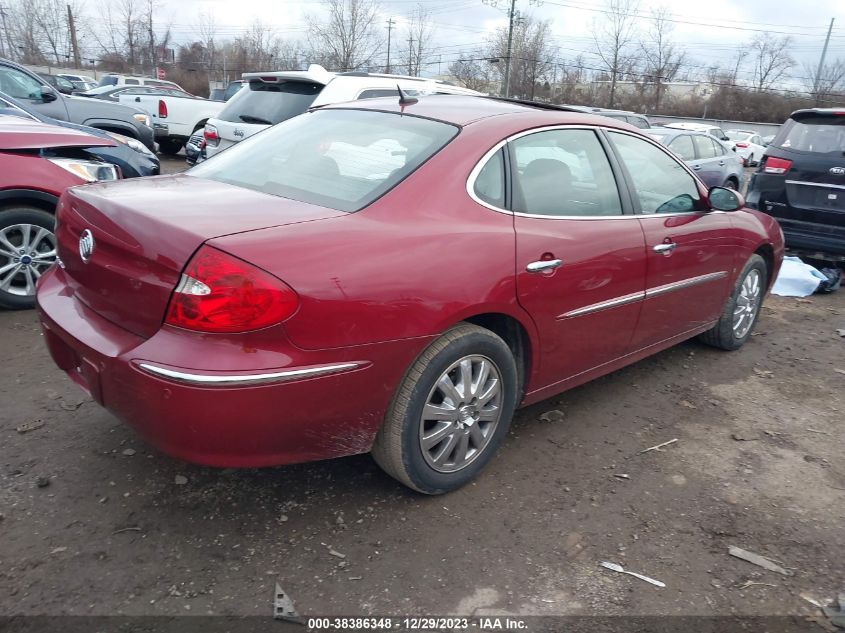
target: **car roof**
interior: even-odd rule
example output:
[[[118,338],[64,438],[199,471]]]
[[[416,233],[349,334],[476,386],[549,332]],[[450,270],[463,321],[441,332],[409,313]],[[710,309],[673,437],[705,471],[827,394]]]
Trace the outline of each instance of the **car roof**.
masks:
[[[461,126],[494,117],[515,116],[525,119],[524,126],[529,127],[548,125],[573,124],[583,124],[614,127],[626,130],[641,131],[634,126],[619,120],[603,117],[599,114],[585,113],[563,106],[491,97],[435,94],[421,96],[414,104],[400,105],[398,97],[387,97],[368,99],[321,106],[319,109],[345,109],[368,110],[410,114],[421,117],[434,119]]]
[[[668,123],[664,124],[664,127],[679,129],[692,130],[696,131],[707,130],[714,128],[718,128],[718,125],[710,124],[704,124],[684,122],[679,122],[675,123]]]

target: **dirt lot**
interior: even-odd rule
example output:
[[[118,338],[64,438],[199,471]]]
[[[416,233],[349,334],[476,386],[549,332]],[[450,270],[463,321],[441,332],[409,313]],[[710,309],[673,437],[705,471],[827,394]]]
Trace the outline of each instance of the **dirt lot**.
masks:
[[[741,352],[725,353],[690,342],[519,413],[502,451],[476,483],[446,497],[428,498],[410,492],[381,473],[368,456],[275,469],[222,471],[179,463],[150,449],[127,428],[87,398],[51,364],[32,312],[0,313],[0,549],[0,614],[270,614],[275,582],[290,592],[301,615],[350,614],[811,614],[815,609],[798,596],[832,597],[845,586],[845,468],[841,456],[845,438],[845,341],[834,330],[845,327],[845,291],[806,300],[769,298],[755,335]],[[795,575],[783,577],[727,555],[732,544],[782,562]],[[665,590],[598,567],[600,560],[614,561],[667,583]],[[538,416],[553,409],[563,413],[561,421],[543,423]],[[642,449],[677,438],[666,449],[639,454]]]

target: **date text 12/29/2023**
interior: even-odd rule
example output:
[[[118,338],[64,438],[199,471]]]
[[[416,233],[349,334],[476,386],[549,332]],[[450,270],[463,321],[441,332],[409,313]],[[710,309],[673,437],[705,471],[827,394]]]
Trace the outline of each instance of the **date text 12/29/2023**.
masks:
[[[306,628],[310,631],[329,631],[334,630],[357,631],[367,630],[432,631],[476,630],[481,631],[516,630],[528,631],[527,621],[519,618],[495,616],[466,618],[467,617],[350,617],[308,618]]]

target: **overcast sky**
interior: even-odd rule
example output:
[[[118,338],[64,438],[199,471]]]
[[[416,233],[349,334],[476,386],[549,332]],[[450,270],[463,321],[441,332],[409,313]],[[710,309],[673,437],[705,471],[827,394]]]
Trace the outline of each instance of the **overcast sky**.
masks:
[[[700,65],[706,67],[718,63],[728,67],[740,48],[746,47],[759,31],[769,31],[774,38],[790,33],[794,40],[792,53],[798,64],[790,72],[794,84],[800,84],[807,73],[803,66],[808,63],[814,68],[818,62],[830,18],[836,18],[827,59],[845,58],[845,0],[815,0],[808,2],[789,0],[711,0],[695,3],[684,0],[642,0],[639,11],[646,16],[654,6],[667,6],[676,21],[673,37],[687,49],[689,67]],[[171,23],[177,43],[196,38],[195,20],[200,13],[213,14],[220,37],[231,37],[240,34],[257,17],[284,37],[305,40],[306,26],[305,14],[320,15],[320,0],[160,0],[159,20]],[[461,53],[481,44],[487,35],[507,22],[504,9],[508,0],[498,0],[498,9],[479,0],[422,0],[431,13],[436,29],[432,61],[442,58],[443,72]],[[595,62],[590,31],[593,20],[600,19],[604,0],[517,0],[518,10],[552,22],[555,41],[563,58],[570,59],[583,52],[586,62]],[[401,46],[404,35],[401,22],[418,4],[418,0],[383,0],[384,19],[392,17],[400,22],[400,29],[394,31],[394,46]],[[438,73],[437,63],[427,67],[430,74]],[[746,67],[746,75],[739,75],[742,80],[750,77],[750,67]]]

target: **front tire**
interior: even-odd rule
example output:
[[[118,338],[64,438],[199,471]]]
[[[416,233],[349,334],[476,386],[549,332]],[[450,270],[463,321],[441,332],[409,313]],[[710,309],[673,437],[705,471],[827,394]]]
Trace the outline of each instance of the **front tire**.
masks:
[[[765,261],[759,255],[753,254],[738,277],[733,290],[724,307],[719,320],[712,329],[700,335],[700,340],[709,345],[729,351],[739,349],[750,337],[759,315],[767,285],[768,271]]]
[[[373,457],[383,470],[410,488],[426,494],[440,494],[457,489],[472,480],[493,456],[507,433],[517,403],[518,377],[516,362],[508,345],[492,331],[465,323],[452,328],[431,344],[410,367],[402,381],[375,440],[372,450]]]
[[[7,208],[0,212],[0,308],[13,309],[29,309],[35,307],[35,285],[38,279],[56,260],[56,239],[54,233],[55,220],[53,215],[41,209],[21,205]]]
[[[168,155],[177,155],[184,145],[184,143],[176,141],[168,140],[163,140],[159,142],[159,149],[161,153]]]

